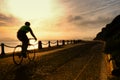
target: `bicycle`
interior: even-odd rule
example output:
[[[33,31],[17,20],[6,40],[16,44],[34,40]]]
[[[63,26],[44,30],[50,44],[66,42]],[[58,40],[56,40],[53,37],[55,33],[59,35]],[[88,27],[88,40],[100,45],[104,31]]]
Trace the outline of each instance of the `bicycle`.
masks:
[[[20,65],[22,62],[24,57],[23,56],[21,52],[22,52],[22,45],[18,45],[14,48],[13,55],[13,61],[15,64]],[[30,61],[34,61],[35,57],[35,47],[34,46],[36,45],[31,43],[28,44],[28,45],[28,47],[26,53],[29,60]],[[33,38],[29,38],[29,43],[30,42],[33,40],[34,42],[35,43],[35,40]]]

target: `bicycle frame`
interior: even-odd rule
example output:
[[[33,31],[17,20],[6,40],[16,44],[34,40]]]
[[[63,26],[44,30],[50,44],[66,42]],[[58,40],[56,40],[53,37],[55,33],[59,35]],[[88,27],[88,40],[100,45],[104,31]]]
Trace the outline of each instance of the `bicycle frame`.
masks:
[[[22,50],[22,45],[18,45],[14,48],[13,55],[13,62],[18,65],[20,65],[22,63],[23,59],[22,52],[21,54]],[[33,61],[35,58],[35,52],[34,48],[35,50],[34,45],[35,45],[37,44],[30,44],[32,43],[28,44],[28,48],[31,47],[33,48],[31,49],[27,49],[27,52],[26,53],[29,60],[29,61]],[[33,38],[30,38],[29,41],[32,40],[33,40]],[[36,42],[34,39],[34,43]],[[18,48],[18,52],[17,50]],[[18,53],[19,53],[19,54],[18,55]]]

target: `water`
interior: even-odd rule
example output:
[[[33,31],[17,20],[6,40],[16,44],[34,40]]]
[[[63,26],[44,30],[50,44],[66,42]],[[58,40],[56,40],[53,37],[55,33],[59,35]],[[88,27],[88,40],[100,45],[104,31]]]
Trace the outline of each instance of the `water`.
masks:
[[[4,43],[5,46],[4,48],[6,49],[4,51],[5,51],[5,53],[9,54],[10,53],[13,52],[14,48],[13,47],[15,47],[16,45],[20,45],[21,43],[20,41],[4,41],[4,42],[0,42],[0,45],[1,43]],[[48,40],[44,40],[42,41],[42,46],[44,48],[48,47]],[[52,40],[52,41],[50,41],[52,43],[50,44],[51,46],[56,46],[57,45],[57,40]],[[34,42],[34,41],[32,41],[30,42],[31,44],[35,44],[35,46],[34,47],[35,49],[38,49],[38,42]],[[62,43],[61,42],[59,42],[59,45],[62,45]],[[1,48],[0,48],[0,53],[1,53]],[[0,46],[1,47],[1,46]],[[12,47],[12,48],[11,48]]]
[[[5,47],[4,48],[5,53],[10,53],[10,52],[13,52],[13,50],[14,48],[10,48],[10,47],[15,47],[16,45],[21,44],[19,41],[3,41],[3,42],[1,42],[0,44],[2,43],[4,43]],[[0,48],[0,52],[1,52],[1,48]],[[6,47],[6,46],[9,46],[9,47]],[[1,47],[1,46],[0,46]]]

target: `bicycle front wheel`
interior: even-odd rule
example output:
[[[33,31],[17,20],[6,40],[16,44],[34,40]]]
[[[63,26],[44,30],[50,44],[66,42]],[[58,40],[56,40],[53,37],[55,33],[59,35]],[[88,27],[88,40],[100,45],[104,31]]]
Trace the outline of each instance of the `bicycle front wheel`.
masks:
[[[30,45],[29,47],[28,45],[28,49],[27,52],[28,58],[30,61],[34,61],[35,57],[35,52],[34,45]]]
[[[18,65],[20,65],[22,63],[23,59],[22,52],[21,54],[22,48],[22,47],[23,46],[19,45],[15,47],[13,53],[13,62]]]

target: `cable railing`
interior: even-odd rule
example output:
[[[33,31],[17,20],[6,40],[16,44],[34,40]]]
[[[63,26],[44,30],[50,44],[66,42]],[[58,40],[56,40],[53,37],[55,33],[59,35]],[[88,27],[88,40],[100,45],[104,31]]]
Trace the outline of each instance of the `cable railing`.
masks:
[[[38,50],[42,49],[44,47],[42,46],[47,46],[49,48],[53,46],[53,45],[56,46],[61,46],[71,44],[75,44],[81,42],[81,40],[58,40],[54,41],[46,41],[48,42],[39,41],[35,44],[33,44],[38,46]],[[10,48],[14,48],[18,45],[14,46],[10,46],[3,43],[0,44],[1,50],[1,56],[4,56],[6,54],[5,51],[5,47]]]

